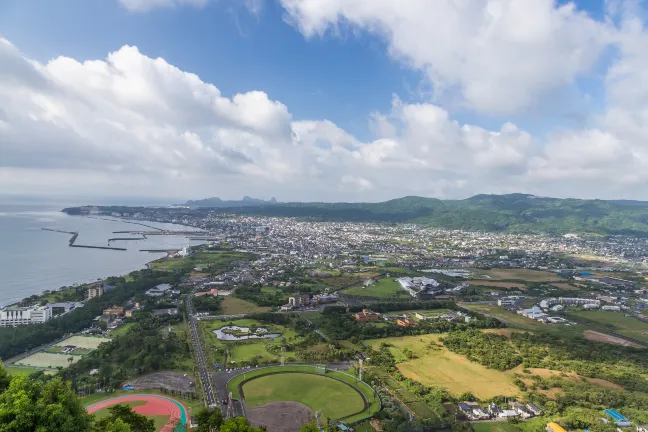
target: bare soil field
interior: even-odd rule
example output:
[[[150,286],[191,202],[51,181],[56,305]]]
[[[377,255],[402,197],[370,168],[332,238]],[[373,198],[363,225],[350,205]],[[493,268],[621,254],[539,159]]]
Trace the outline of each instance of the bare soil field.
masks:
[[[127,384],[131,385],[135,390],[150,389],[157,389],[164,388],[170,391],[193,392],[195,388],[189,383],[193,381],[190,376],[179,373],[169,372],[158,372],[151,374],[142,376],[128,381]]]
[[[314,415],[312,409],[300,403],[294,402],[273,402],[254,408],[250,408],[246,409],[247,417],[252,426],[259,427],[264,426],[268,432],[298,432],[303,425],[314,420]]]
[[[584,330],[584,336],[587,340],[623,346],[627,346],[637,348],[642,348],[642,346],[624,339],[610,335],[605,334],[591,330]]]
[[[497,280],[521,280],[533,282],[558,282],[562,279],[554,273],[550,272],[525,269],[514,269],[494,268],[489,270],[481,270],[477,269],[473,273],[477,279],[481,275],[487,275],[485,276]]]
[[[526,285],[516,282],[503,282],[488,280],[468,280],[467,283],[471,285],[491,286],[495,287],[510,288],[517,288],[521,290],[527,290]]]

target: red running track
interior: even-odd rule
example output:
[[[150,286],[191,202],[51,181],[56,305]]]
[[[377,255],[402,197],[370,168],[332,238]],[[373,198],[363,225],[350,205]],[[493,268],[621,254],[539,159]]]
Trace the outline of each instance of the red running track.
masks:
[[[133,407],[132,410],[137,413],[148,416],[159,415],[169,416],[168,422],[159,432],[172,432],[177,422],[182,419],[182,413],[179,404],[184,409],[185,417],[188,411],[184,405],[163,396],[147,395],[135,395],[131,396],[124,396],[108,399],[89,406],[87,410],[90,415],[102,409],[122,403],[145,401],[145,404]]]

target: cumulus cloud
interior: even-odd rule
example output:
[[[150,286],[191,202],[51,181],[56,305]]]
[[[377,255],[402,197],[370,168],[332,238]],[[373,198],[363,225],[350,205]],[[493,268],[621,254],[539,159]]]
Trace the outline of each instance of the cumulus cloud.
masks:
[[[390,2],[375,0],[376,9],[368,22],[363,2],[284,0],[292,18],[305,34],[312,35],[347,21],[389,38],[393,55],[413,57],[420,52],[422,66],[430,68],[437,55],[442,61],[431,76],[441,84],[461,87],[463,96],[479,109],[495,103],[502,112],[532,103],[544,90],[571,80],[592,61],[586,50],[600,51],[599,39],[610,39],[619,52],[605,77],[607,106],[590,120],[588,129],[562,130],[535,136],[508,121],[492,129],[457,121],[448,109],[432,103],[406,103],[394,96],[390,110],[373,113],[367,118],[373,137],[362,140],[327,119],[294,120],[288,107],[259,90],[223,97],[218,87],[159,58],[150,58],[133,46],[124,46],[100,59],[82,61],[63,56],[41,63],[28,59],[7,40],[0,38],[0,189],[15,193],[83,193],[111,195],[203,196],[219,195],[230,197],[252,194],[286,200],[380,200],[406,195],[462,197],[477,193],[527,192],[553,196],[648,197],[644,190],[648,175],[648,65],[642,48],[648,45],[647,31],[636,13],[623,12],[614,31],[567,6],[556,7],[550,2],[529,0],[529,5],[555,33],[541,26],[525,36],[521,29],[503,28],[499,19],[528,18],[515,2],[480,0],[489,21],[469,10],[463,11],[478,30],[489,24],[492,38],[484,39],[484,52],[515,45],[514,50],[495,58],[499,68],[514,70],[517,63],[529,61],[541,68],[546,80],[531,77],[526,87],[515,77],[506,83],[476,51],[474,39],[482,33],[458,34],[459,45],[444,48],[426,61],[431,45],[401,36],[401,23],[392,29],[382,15],[397,14],[406,22],[415,15],[410,8],[426,5],[413,0],[400,12],[389,7]],[[471,84],[491,92],[508,85],[506,97],[479,99],[468,90]],[[564,70],[526,57],[537,48],[537,55],[565,60]],[[465,70],[467,63],[482,75]],[[455,59],[443,50],[457,50]],[[451,82],[452,71],[457,71],[457,82]],[[447,13],[442,6],[436,13]]]
[[[525,111],[547,92],[568,86],[580,75],[588,71],[610,41],[610,29],[606,23],[595,20],[578,10],[570,3],[559,5],[553,0],[419,0],[400,1],[383,0],[280,0],[287,12],[287,20],[308,37],[330,33],[342,35],[347,28],[363,30],[382,37],[387,43],[390,55],[414,69],[422,71],[434,86],[437,96],[457,94],[461,102],[481,112],[503,114]]]

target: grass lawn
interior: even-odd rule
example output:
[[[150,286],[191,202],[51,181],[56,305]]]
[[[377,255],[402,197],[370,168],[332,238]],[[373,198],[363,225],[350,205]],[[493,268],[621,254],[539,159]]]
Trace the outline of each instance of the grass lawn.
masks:
[[[345,294],[352,295],[372,297],[379,297],[388,298],[401,297],[405,298],[410,297],[408,293],[401,289],[397,281],[392,278],[383,278],[372,285],[367,287],[361,285],[350,288],[343,291]]]
[[[413,336],[381,339],[369,341],[373,345],[377,345],[384,341],[392,345],[390,349],[398,362],[397,367],[404,376],[429,386],[436,386],[444,388],[454,395],[469,391],[479,398],[484,399],[499,395],[511,396],[519,394],[519,389],[512,382],[512,378],[506,373],[487,368],[460,355],[451,352],[437,344],[430,346],[431,342],[436,342],[441,335],[424,335],[420,336]],[[409,360],[402,354],[402,348],[409,348],[414,354],[416,358]]]
[[[248,301],[236,298],[230,295],[231,296],[225,296],[223,300],[220,315],[229,315],[244,314],[260,312],[265,312],[271,309],[268,307],[260,307]]]
[[[617,312],[595,311],[575,311],[573,312],[568,312],[568,318],[573,318],[578,321],[582,320],[585,323],[591,323],[603,330],[607,330],[648,343],[648,324],[632,317],[628,317],[621,313]]]
[[[486,314],[499,319],[511,327],[518,328],[523,330],[534,331],[546,330],[549,326],[519,315],[501,307],[494,305],[485,305],[481,304],[477,305],[466,304],[462,304],[462,306],[473,311]]]
[[[222,267],[230,265],[233,261],[250,259],[250,255],[244,253],[222,252],[206,253],[208,252],[199,252],[186,257],[167,258],[151,263],[151,268],[155,270],[161,270],[172,271],[207,266],[211,264],[218,267]]]
[[[255,344],[240,345],[234,346],[230,348],[230,360],[238,362],[249,361],[253,359],[258,356],[271,359],[277,358],[277,356],[268,352],[266,349],[265,344],[261,343],[253,343]]]
[[[38,352],[18,361],[15,365],[22,365],[31,366],[39,368],[44,368],[55,369],[60,366],[64,368],[81,359],[83,356],[75,356],[42,352]],[[71,358],[71,363],[67,360]]]
[[[113,330],[109,333],[111,337],[114,337],[122,335],[128,332],[128,329],[132,327],[136,323],[127,323],[122,325],[116,329]]]
[[[23,376],[28,376],[34,373],[41,371],[43,369],[40,369],[32,367],[10,366],[4,366],[4,368],[10,375]],[[46,372],[46,373],[51,371],[43,371]]]
[[[294,373],[261,376],[246,383],[243,387],[246,403],[250,407],[257,407],[275,401],[292,401],[302,403],[315,411],[322,410],[323,418],[339,419],[361,411],[364,407],[364,403],[361,397],[352,387],[333,379],[319,375]]]

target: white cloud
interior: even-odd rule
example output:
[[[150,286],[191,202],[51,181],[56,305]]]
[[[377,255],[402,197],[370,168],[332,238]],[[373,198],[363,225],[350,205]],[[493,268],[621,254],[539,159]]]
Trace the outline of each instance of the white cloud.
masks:
[[[554,0],[411,0],[405,1],[383,0],[280,0],[288,13],[287,20],[294,25],[307,37],[324,34],[328,31],[339,34],[346,28],[359,29],[378,35],[386,40],[390,55],[414,69],[424,72],[433,84],[438,98],[458,93],[460,101],[481,112],[501,114],[525,111],[546,93],[569,85],[580,75],[588,72],[603,50],[610,42],[611,35],[607,24],[594,20],[578,10],[570,3],[558,6]]]
[[[209,196],[237,197],[243,195],[275,196],[282,200],[377,200],[406,195],[460,197],[478,193],[528,192],[555,196],[648,197],[645,187],[648,177],[648,67],[641,49],[648,44],[645,27],[630,14],[621,19],[613,40],[620,54],[605,77],[608,105],[598,116],[591,118],[587,129],[564,130],[535,137],[509,122],[491,130],[455,120],[447,109],[431,103],[408,104],[394,97],[390,111],[372,113],[367,120],[374,137],[363,141],[326,119],[294,120],[289,108],[260,90],[224,97],[218,88],[160,58],[149,58],[135,47],[124,46],[101,60],[80,61],[62,56],[43,64],[28,59],[5,39],[0,39],[0,190],[16,193],[78,193],[104,195]],[[572,15],[571,20],[589,20],[570,9],[558,13]],[[363,5],[360,0],[342,8],[347,12]],[[537,89],[523,92],[532,100]],[[327,27],[315,20],[312,29]],[[322,0],[321,7],[332,3]]]

